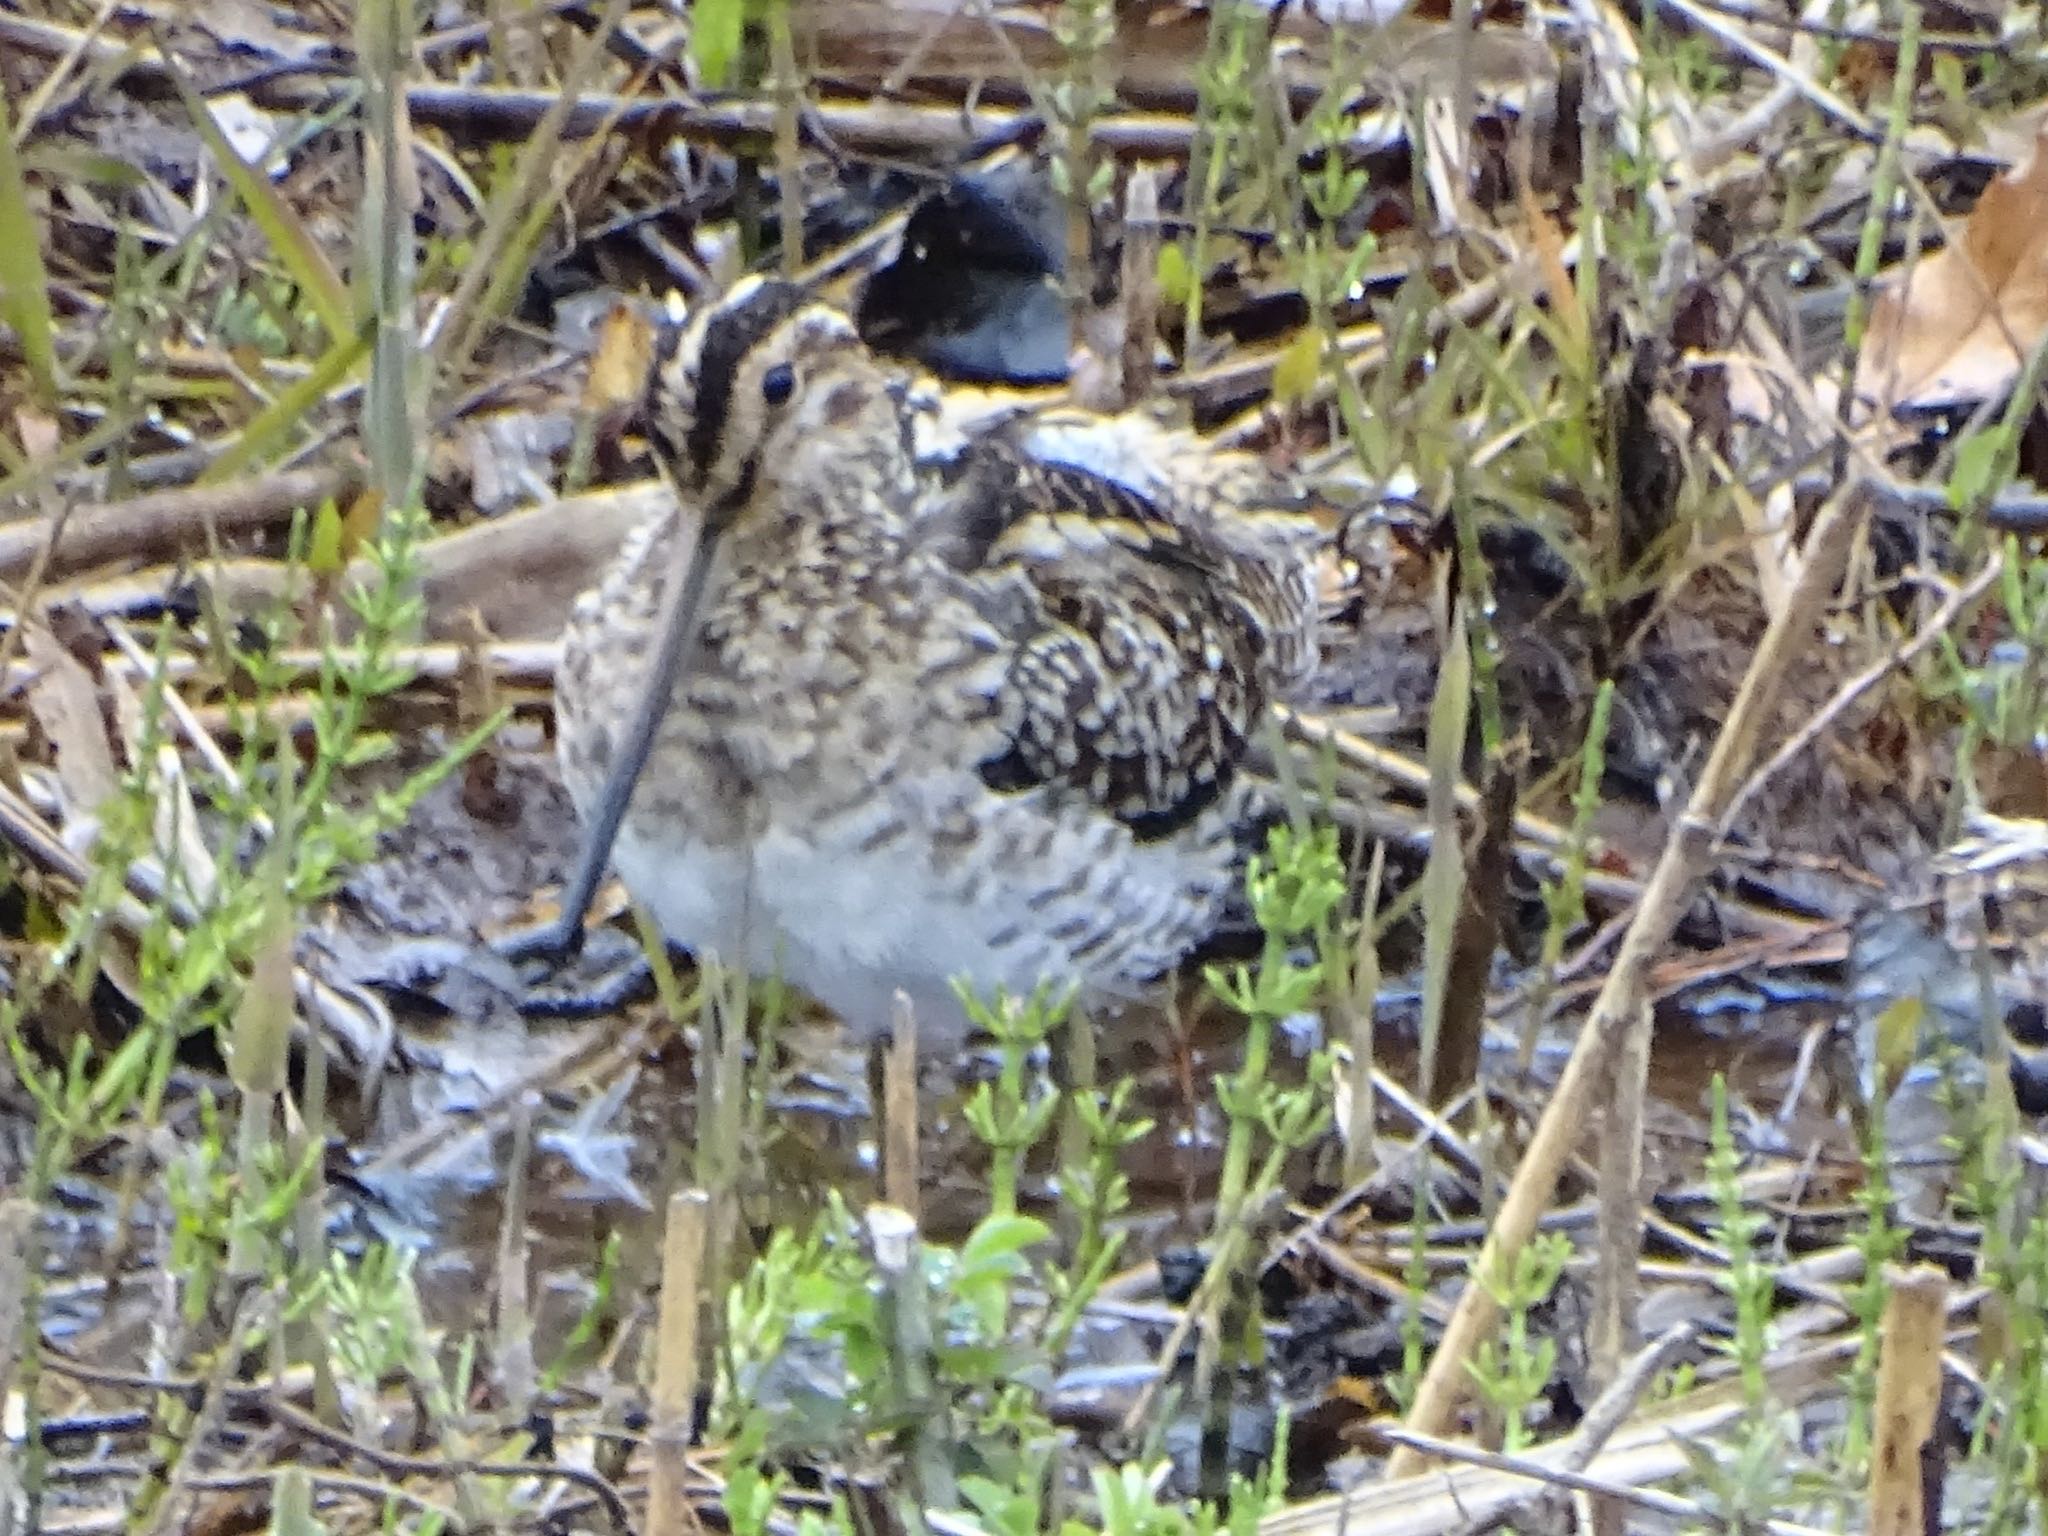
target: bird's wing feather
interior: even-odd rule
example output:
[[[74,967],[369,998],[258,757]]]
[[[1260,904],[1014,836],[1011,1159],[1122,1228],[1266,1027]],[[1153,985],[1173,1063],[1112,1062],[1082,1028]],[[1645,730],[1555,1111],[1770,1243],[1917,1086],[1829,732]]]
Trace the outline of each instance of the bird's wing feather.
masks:
[[[1214,517],[1074,465],[1041,460],[997,439],[972,453],[926,532],[943,557],[977,592],[1016,647],[998,702],[1006,745],[980,765],[984,781],[1003,791],[1061,784],[1091,800],[1143,838],[1162,837],[1191,821],[1226,790],[1269,700],[1297,679],[1290,675],[1304,646],[1312,651],[1313,584],[1298,548],[1261,549],[1254,537],[1221,538]]]

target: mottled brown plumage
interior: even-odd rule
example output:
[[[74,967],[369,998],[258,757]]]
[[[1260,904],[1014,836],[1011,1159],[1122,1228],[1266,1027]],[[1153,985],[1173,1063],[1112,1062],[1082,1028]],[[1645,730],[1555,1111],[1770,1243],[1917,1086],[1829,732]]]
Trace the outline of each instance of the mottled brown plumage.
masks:
[[[1321,535],[1258,464],[1131,418],[1035,417],[954,438],[936,450],[926,400],[864,349],[847,320],[777,284],[750,282],[693,322],[658,369],[650,410],[689,509],[722,531],[694,625],[693,647],[614,850],[620,873],[674,941],[783,974],[863,1029],[884,1026],[899,987],[936,1031],[962,1019],[949,982],[1022,992],[1043,980],[1126,996],[1177,961],[1231,905],[1259,798],[1237,770],[1270,701],[1304,681],[1315,661],[1312,552]],[[557,685],[562,760],[578,809],[591,814],[647,666],[663,594],[688,562],[687,514],[668,513],[637,533],[602,587],[577,604]]]

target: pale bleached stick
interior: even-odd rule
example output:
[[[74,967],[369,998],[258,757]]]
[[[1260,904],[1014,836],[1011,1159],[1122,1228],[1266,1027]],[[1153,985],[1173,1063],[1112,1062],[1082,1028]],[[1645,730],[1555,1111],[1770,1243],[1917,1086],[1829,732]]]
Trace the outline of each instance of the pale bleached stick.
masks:
[[[1624,1033],[1638,1014],[1649,968],[1682,916],[1692,883],[1708,864],[1721,814],[1738,788],[1795,653],[1813,642],[1813,634],[1862,519],[1866,501],[1855,482],[1821,507],[1811,527],[1786,605],[1769,623],[1695,790],[1648,880],[1633,920],[1535,1132],[1416,1395],[1406,1426],[1420,1435],[1445,1434],[1469,1385],[1467,1363],[1500,1314],[1496,1296],[1515,1256],[1530,1240],[1588,1118],[1594,1092],[1622,1047]],[[1421,1453],[1405,1445],[1391,1458],[1385,1475],[1391,1479],[1421,1471]]]

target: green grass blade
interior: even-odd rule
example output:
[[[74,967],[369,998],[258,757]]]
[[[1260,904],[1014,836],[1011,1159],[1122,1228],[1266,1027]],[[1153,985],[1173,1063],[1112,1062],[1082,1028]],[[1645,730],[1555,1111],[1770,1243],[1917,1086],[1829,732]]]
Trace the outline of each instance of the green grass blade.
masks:
[[[690,51],[704,85],[714,89],[725,86],[742,49],[747,8],[744,0],[697,0],[691,11]]]
[[[200,484],[223,482],[265,457],[272,447],[357,367],[371,348],[368,334],[360,331],[341,338],[323,354],[305,376],[281,394],[245,427],[235,443],[199,477]]]
[[[323,251],[279,195],[264,171],[241,159],[218,126],[206,104],[181,71],[171,67],[169,73],[193,123],[222,172],[249,211],[334,342],[340,343],[357,335],[356,308],[350,292]]]
[[[576,47],[559,81],[559,93],[516,158],[510,175],[494,187],[472,254],[443,310],[441,330],[431,349],[429,376],[452,384],[459,380],[494,322],[526,279],[532,249],[555,199],[553,190],[585,164],[608,128],[608,123],[586,141],[564,150],[563,131],[570,109],[594,77],[608,39],[627,11],[628,0],[607,0],[594,28]]]
[[[56,408],[57,386],[53,317],[42,254],[41,228],[31,208],[22,164],[15,148],[12,117],[4,90],[0,90],[0,315],[19,338],[37,403],[45,411]]]

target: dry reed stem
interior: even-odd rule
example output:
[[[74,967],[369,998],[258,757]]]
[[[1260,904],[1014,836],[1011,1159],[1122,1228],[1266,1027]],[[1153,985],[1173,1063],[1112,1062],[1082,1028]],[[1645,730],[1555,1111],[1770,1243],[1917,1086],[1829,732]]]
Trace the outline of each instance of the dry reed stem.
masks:
[[[183,488],[70,510],[61,528],[53,517],[34,517],[0,527],[0,577],[10,579],[27,571],[42,552],[48,550],[47,574],[54,576],[110,560],[167,554],[203,533],[218,535],[271,527],[297,510],[351,495],[362,484],[360,466],[340,465],[323,468],[287,471],[226,485]]]
[[[1829,90],[1797,62],[1760,43],[1727,14],[1692,0],[1667,0],[1670,5],[1703,30],[1746,57],[1852,135],[1871,143],[1882,136],[1882,129],[1843,97]]]
[[[1711,1523],[1714,1517],[1709,1507],[1691,1499],[1538,1462],[1528,1457],[1481,1450],[1461,1443],[1395,1430],[1386,1432],[1386,1437],[1405,1448],[1422,1451],[1476,1467],[1518,1475],[1548,1485],[1551,1490],[1571,1490],[1643,1508],[1671,1520]],[[1759,1528],[1776,1536],[1822,1536],[1820,1529],[1780,1520],[1767,1520]],[[1499,1510],[1455,1528],[1456,1536],[1473,1536],[1476,1532],[1495,1530],[1508,1517]]]
[[[1642,1202],[1644,1125],[1650,1055],[1652,1003],[1647,996],[1638,999],[1639,1017],[1608,1065],[1609,1085],[1600,1122],[1597,1202],[1596,1274],[1590,1340],[1594,1384],[1604,1388],[1619,1377],[1625,1359],[1638,1343],[1639,1270],[1645,1214]]]
[[[1466,1464],[1311,1499],[1279,1509],[1259,1523],[1260,1536],[1443,1536],[1461,1525],[1526,1503],[1530,1479],[1552,1486],[1575,1486],[1617,1494],[1693,1471],[1692,1447],[1728,1430],[1750,1412],[1734,1382],[1700,1388],[1616,1428],[1589,1415],[1581,1431],[1514,1457],[1500,1457],[1471,1446],[1396,1431],[1419,1461],[1426,1452]],[[1772,1361],[1766,1369],[1775,1399],[1793,1407],[1838,1389],[1842,1374],[1859,1345],[1852,1335]],[[1612,1439],[1594,1458],[1570,1471],[1584,1456],[1583,1439],[1611,1432]],[[1809,1528],[1771,1521],[1762,1528],[1780,1536],[1809,1536]],[[1648,1494],[1637,1502],[1658,1502],[1671,1496]],[[1697,1507],[1680,1499],[1679,1509]]]
[[[597,584],[633,528],[673,504],[673,494],[657,480],[646,480],[561,499],[427,538],[419,546],[421,596],[427,605],[422,640],[469,640],[473,635],[472,610],[499,640],[556,641],[577,595]],[[249,557],[207,561],[202,576],[223,611],[251,614],[307,592],[307,576],[281,560]],[[64,595],[95,615],[153,613],[189,568],[158,564],[73,584]],[[201,547],[202,522],[196,516],[166,527],[163,535],[125,554],[163,561],[181,549]],[[335,585],[341,591],[367,586],[376,578],[372,562],[359,557]],[[341,639],[356,631],[356,614],[344,603],[329,607]],[[289,515],[288,503],[250,526],[266,526]],[[113,505],[125,509],[162,499],[154,496]],[[0,529],[0,551],[4,551],[12,529]]]
[[[1351,1054],[1348,1062],[1340,1064],[1338,1103],[1339,1129],[1344,1151],[1343,1178],[1348,1187],[1364,1185],[1379,1165],[1375,1136],[1378,1119],[1377,1072],[1374,1067],[1376,1011],[1382,977],[1376,934],[1376,920],[1381,909],[1386,850],[1385,842],[1375,838],[1363,888],[1362,915],[1353,944],[1353,965],[1342,1019]]]
[[[1142,406],[1156,382],[1156,355],[1159,339],[1160,292],[1159,287],[1159,169],[1143,163],[1132,170],[1126,190],[1124,237],[1118,298],[1120,355],[1116,367],[1119,409]]]
[[[1414,793],[1425,793],[1429,787],[1429,770],[1411,758],[1378,745],[1330,723],[1313,712],[1295,710],[1283,705],[1273,706],[1286,737],[1316,752],[1328,750],[1338,763],[1387,780]],[[1563,848],[1569,840],[1568,828],[1518,808],[1513,823],[1516,835],[1546,852]],[[1455,789],[1457,807],[1469,814],[1480,810],[1479,791],[1460,782]]]
[[[692,1188],[674,1192],[666,1207],[655,1383],[650,1406],[649,1446],[651,1471],[646,1536],[690,1536],[698,1527],[688,1496],[687,1452],[692,1433],[698,1372],[698,1340],[702,1270],[711,1200],[703,1190]]]
[[[474,1105],[465,1116],[434,1116],[379,1150],[359,1170],[366,1179],[429,1167],[438,1159],[456,1155],[457,1144],[472,1136],[496,1137],[522,1095],[582,1083],[602,1083],[631,1068],[647,1048],[653,1030],[650,1024],[635,1024],[614,1039],[597,1030],[565,1047],[543,1055],[527,1070]]]
[[[525,212],[534,198],[558,196],[562,189],[563,159],[577,160],[564,145],[572,112],[590,101],[590,86],[606,42],[625,15],[628,0],[605,0],[589,34],[576,42],[563,69],[558,89],[543,93],[549,101],[517,155],[508,177],[508,191],[495,200],[475,238],[475,247],[437,317],[437,330],[424,340],[429,378],[460,380],[481,345],[491,319],[480,307],[521,229]],[[605,113],[592,128],[601,132],[612,125],[612,113]],[[405,92],[406,109],[420,120],[410,87]]]
[[[539,1380],[533,1348],[533,1321],[530,1297],[530,1247],[528,1237],[530,1206],[530,1167],[539,1094],[530,1092],[521,1095],[514,1105],[512,1148],[505,1188],[497,1257],[496,1368],[503,1397],[514,1418],[524,1418],[532,1402]]]
[[[1647,1394],[1662,1371],[1695,1343],[1701,1330],[1696,1323],[1677,1323],[1617,1366],[1612,1379],[1606,1384],[1572,1435],[1574,1449],[1563,1464],[1572,1470],[1583,1470],[1621,1427],[1637,1403]]]
[[[458,683],[465,667],[480,662],[490,681],[511,685],[547,686],[551,683],[560,652],[559,642],[519,641],[470,647],[444,642],[391,648],[391,665],[411,669],[414,686]],[[316,682],[326,657],[318,650],[297,648],[280,651],[269,658],[286,676]],[[155,656],[121,645],[122,657],[106,659],[110,671],[124,671],[141,683],[152,681],[159,670]],[[204,677],[209,667],[201,658],[172,655],[161,669],[164,686],[173,687]],[[33,676],[26,669],[0,673],[7,687],[24,686]]]
[[[883,1140],[883,1192],[885,1201],[907,1213],[913,1222],[920,1222],[917,1036],[915,1013],[908,996],[899,991],[895,996],[892,1034],[884,1055],[882,1127]]]
[[[1693,881],[1707,865],[1720,815],[1744,776],[1787,669],[1798,651],[1811,644],[1817,622],[1860,525],[1867,499],[1854,481],[1822,506],[1812,525],[1786,607],[1770,621],[1691,798],[1662,852],[1604,983],[1537,1128],[1420,1387],[1406,1427],[1422,1435],[1447,1434],[1469,1382],[1467,1363],[1500,1314],[1493,1292],[1532,1235],[1583,1128],[1593,1095],[1614,1056],[1641,1048],[1628,1036],[1647,1027],[1648,1013],[1641,1006],[1650,965],[1675,928]],[[1385,1476],[1391,1480],[1420,1471],[1421,1453],[1405,1445],[1391,1458]]]
[[[209,770],[237,795],[243,793],[243,783],[237,768],[167,677],[160,691],[166,708],[191,746],[197,751]],[[159,670],[157,658],[139,643],[122,620],[111,616],[105,623],[106,632],[139,679],[149,683]],[[250,821],[266,841],[272,834],[269,814],[257,808]]]
[[[1948,1277],[1942,1270],[1925,1264],[1907,1268],[1888,1265],[1884,1272],[1887,1296],[1881,1327],[1881,1347],[1874,1414],[1867,1529],[1869,1536],[1919,1536],[1928,1529],[1922,1455],[1933,1433],[1941,1395]]]
[[[1318,1234],[1290,1238],[1290,1245],[1324,1265],[1345,1284],[1393,1309],[1412,1307],[1427,1321],[1439,1325],[1448,1321],[1450,1306],[1426,1290],[1416,1294],[1401,1275],[1388,1268],[1375,1269],[1357,1257],[1346,1248]]]
[[[1597,1180],[1596,1268],[1589,1333],[1593,1383],[1604,1390],[1620,1379],[1628,1354],[1639,1342],[1640,1269],[1646,1213],[1641,1200],[1644,1172],[1643,1141],[1650,1061],[1653,1002],[1646,996],[1637,1000],[1640,1017],[1609,1065],[1609,1086],[1600,1120]],[[1591,1501],[1595,1536],[1619,1536],[1626,1528],[1625,1504],[1611,1497],[1596,1494]]]
[[[804,129],[847,152],[907,155],[984,152],[1032,136],[1042,120],[1031,107],[951,106],[841,98],[813,103],[804,115]],[[582,138],[613,124],[627,131],[674,135],[687,140],[731,148],[773,137],[776,106],[772,100],[729,99],[693,104],[659,96],[630,97],[586,91],[570,104],[560,123],[562,138]],[[478,88],[438,83],[408,84],[404,104],[415,125],[489,138],[527,141],[564,96],[560,89]],[[1090,135],[1098,151],[1125,158],[1176,158],[1187,155],[1199,125],[1188,113],[1130,111],[1094,120]],[[84,52],[113,79],[164,80],[169,66],[148,41],[103,37],[92,39]],[[254,96],[266,109],[315,113],[336,106],[342,88],[326,81],[288,76],[267,82]],[[0,43],[45,57],[56,57],[78,45],[77,31],[0,12]],[[1399,133],[1398,111],[1384,107],[1360,126],[1359,141],[1373,144]],[[601,41],[611,29],[602,25],[591,34]]]
[[[1356,792],[1357,803],[1344,805],[1343,811],[1359,831],[1402,847],[1427,848],[1432,833],[1421,818],[1388,801],[1381,787],[1388,783],[1417,795],[1427,788],[1427,770],[1413,759],[1377,745],[1311,714],[1273,705],[1288,742],[1304,751],[1327,752],[1337,765],[1334,789]],[[1718,903],[1718,911],[1731,930],[1777,943],[1820,938],[1834,926],[1829,921],[1766,907],[1759,903],[1731,896]],[[1550,875],[1560,870],[1565,828],[1520,809],[1514,819],[1519,854]],[[1642,881],[1630,875],[1614,873],[1602,865],[1612,852],[1596,839],[1589,848],[1583,886],[1587,895],[1614,906],[1633,905],[1642,895]],[[1461,810],[1477,808],[1478,792],[1461,782],[1456,790]]]

